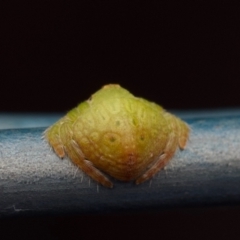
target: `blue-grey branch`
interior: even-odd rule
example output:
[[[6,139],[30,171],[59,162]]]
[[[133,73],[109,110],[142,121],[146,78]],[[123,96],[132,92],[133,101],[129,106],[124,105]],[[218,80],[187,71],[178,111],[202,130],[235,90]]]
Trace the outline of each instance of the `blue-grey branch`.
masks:
[[[66,159],[60,160],[50,149],[47,143],[41,139],[44,128],[15,129],[9,130],[0,130],[0,217],[13,215],[20,215],[66,213],[104,213],[116,211],[152,210],[170,207],[195,206],[199,205],[240,204],[240,112],[226,116],[209,117],[192,115],[184,118],[189,124],[192,130],[189,143],[186,150],[177,153],[168,166],[150,181],[137,186],[133,182],[125,183],[114,180],[114,189],[107,189],[99,185],[83,173]]]

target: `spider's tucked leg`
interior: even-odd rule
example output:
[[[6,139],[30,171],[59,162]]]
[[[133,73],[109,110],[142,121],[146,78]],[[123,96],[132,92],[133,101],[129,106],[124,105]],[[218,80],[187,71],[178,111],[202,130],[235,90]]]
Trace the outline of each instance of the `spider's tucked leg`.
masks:
[[[58,156],[61,158],[63,158],[65,155],[64,146],[61,137],[62,133],[61,133],[62,123],[61,119],[58,124],[55,124],[47,129],[46,130],[44,133],[45,138],[47,139],[50,145]]]
[[[72,162],[84,172],[88,175],[93,179],[101,184],[106,187],[111,188],[113,187],[113,185],[111,181],[99,170],[95,167],[91,161],[85,159],[85,158],[81,150],[76,141],[72,140],[71,140],[68,145],[66,149],[67,151],[67,153]]]
[[[172,133],[170,134],[168,142],[163,152],[159,157],[159,158],[153,165],[153,166],[144,173],[136,180],[136,184],[139,184],[148,180],[151,178],[159,171],[167,165],[169,161],[173,156],[178,146],[178,140],[174,133]]]
[[[71,127],[72,123],[70,119],[65,118],[59,121],[58,124],[53,125],[52,127],[46,130],[45,135],[51,146],[59,157],[63,158],[67,154],[70,160],[78,167],[92,178],[106,187],[112,188],[113,186],[112,182],[100,171],[96,168],[94,166],[90,161],[86,160],[84,155],[81,150],[80,147],[74,139],[74,135]]]
[[[178,143],[181,150],[185,149],[189,136],[190,129],[189,127],[186,123],[181,121],[181,122],[178,123],[179,127],[177,128],[179,128],[178,135]]]

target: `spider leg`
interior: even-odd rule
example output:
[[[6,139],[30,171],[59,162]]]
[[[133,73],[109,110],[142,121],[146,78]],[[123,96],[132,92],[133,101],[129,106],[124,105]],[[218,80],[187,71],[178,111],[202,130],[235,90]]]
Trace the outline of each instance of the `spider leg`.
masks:
[[[95,167],[91,161],[85,159],[85,158],[77,142],[72,139],[66,148],[67,149],[67,153],[72,162],[76,165],[84,172],[96,181],[100,183],[104,186],[110,188],[114,187],[113,186],[112,182],[99,170]]]
[[[164,115],[164,117],[169,124],[169,134],[168,139],[162,154],[160,155],[158,160],[142,175],[136,180],[136,184],[139,184],[145,181],[146,181],[152,177],[159,171],[166,166],[175,153],[179,145],[181,149],[183,147],[184,147],[186,143],[184,138],[180,143],[179,140],[179,132],[181,137],[182,133],[181,132],[182,124],[181,126],[182,121],[176,117],[171,114],[166,112]]]
[[[179,148],[182,150],[184,150],[186,146],[189,136],[190,129],[188,125],[184,122],[182,121],[178,121],[178,136],[179,134],[178,139]]]
[[[65,155],[64,146],[61,139],[60,133],[63,122],[60,119],[59,123],[55,124],[47,129],[46,130],[44,133],[45,138],[46,138],[50,145],[58,156],[61,158],[63,158]]]
[[[190,130],[187,124],[186,124],[178,118],[171,114],[166,112],[164,116],[167,122],[170,124],[169,127],[170,132],[166,146],[159,158],[153,165],[150,169],[149,169],[142,175],[136,180],[136,184],[139,184],[151,178],[152,177],[159,171],[166,166],[170,159],[172,158],[176,151],[178,147],[182,150],[184,149],[188,140],[189,132]]]
[[[84,155],[76,141],[74,139],[73,133],[71,127],[72,124],[69,118],[63,118],[56,124],[46,130],[44,134],[49,143],[59,157],[62,158],[67,154],[70,160],[78,167],[88,175],[101,184],[106,187],[112,188],[113,186],[112,182],[100,171],[96,168],[94,166],[90,161],[85,159]]]
[[[96,181],[103,185],[104,186],[110,188],[114,187],[113,186],[112,182],[99,170],[92,164],[92,162],[86,159],[80,147],[76,141],[74,140],[74,136],[72,131],[68,123],[64,123],[61,128],[62,134],[63,132],[62,140],[64,147],[65,151],[72,162],[84,172]]]
[[[166,166],[169,161],[173,156],[178,146],[178,140],[174,133],[171,133],[169,137],[169,139],[163,152],[159,157],[157,161],[144,173],[136,180],[136,184],[139,184],[148,180],[153,177],[156,173]]]

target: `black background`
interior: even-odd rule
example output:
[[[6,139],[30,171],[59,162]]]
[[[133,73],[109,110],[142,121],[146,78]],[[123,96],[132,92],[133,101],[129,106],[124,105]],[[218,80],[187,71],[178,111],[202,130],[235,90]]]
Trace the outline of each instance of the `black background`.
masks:
[[[52,1],[34,0],[24,4],[20,1],[13,3],[6,3],[2,8],[4,14],[2,18],[3,28],[1,32],[2,50],[1,78],[0,111],[29,112],[66,112],[88,97],[102,86],[109,83],[118,83],[136,95],[156,102],[168,109],[194,109],[239,107],[240,45],[239,17],[240,11],[238,5],[230,1],[222,2],[210,2],[195,1],[191,3],[165,3],[157,1]]]
[[[198,240],[207,239],[218,239],[222,240],[229,239],[239,239],[239,235],[240,207],[213,207],[211,208],[195,208],[181,209],[163,210],[159,212],[143,213],[138,213],[130,215],[119,215],[119,214],[90,216],[92,215],[74,216],[45,216],[32,218],[21,218],[7,219],[0,221],[1,225],[1,236],[4,236],[3,239],[42,239],[46,240],[51,239],[57,239],[61,240],[72,239],[86,239],[129,240],[135,239],[144,240],[148,239],[152,240],[161,239],[179,239],[183,240],[194,239]]]
[[[168,109],[210,109],[240,107],[239,92],[240,60],[240,8],[231,1],[201,1],[165,3],[158,1],[35,1],[1,2],[1,40],[0,89],[0,112],[52,112],[67,111],[88,97],[102,86],[109,83],[118,83],[129,90],[134,94],[156,102]],[[72,235],[81,239],[91,238],[96,240],[102,233],[105,239],[157,239],[188,237],[192,239],[209,239],[213,237],[220,239],[233,238],[237,228],[235,223],[239,221],[239,208],[229,209],[215,211],[203,209],[189,211],[176,211],[128,217],[104,216],[76,216],[48,218],[49,217],[1,220],[1,228],[8,236],[41,239],[65,239]]]

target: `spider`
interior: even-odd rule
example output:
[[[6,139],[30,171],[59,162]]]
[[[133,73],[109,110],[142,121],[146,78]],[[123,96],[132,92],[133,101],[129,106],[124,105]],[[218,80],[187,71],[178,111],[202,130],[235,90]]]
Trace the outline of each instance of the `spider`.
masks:
[[[90,177],[106,187],[112,188],[113,185],[108,176],[109,175],[121,181],[130,181],[135,180],[137,185],[151,178],[168,163],[178,148],[184,149],[188,140],[190,130],[187,124],[175,116],[167,112],[160,106],[152,102],[134,96],[125,89],[116,84],[106,85],[94,94],[86,101],[82,102],[44,132],[45,137],[57,155],[61,158],[68,156],[69,159]]]

